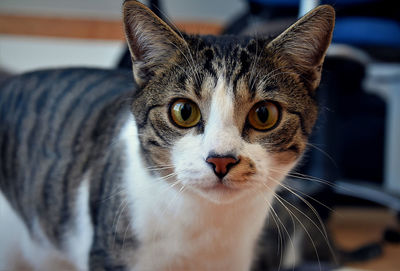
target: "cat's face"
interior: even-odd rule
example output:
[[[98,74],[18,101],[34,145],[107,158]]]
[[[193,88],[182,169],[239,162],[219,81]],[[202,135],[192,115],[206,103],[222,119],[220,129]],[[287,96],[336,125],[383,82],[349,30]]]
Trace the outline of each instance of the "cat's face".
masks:
[[[132,107],[138,126],[143,153],[147,164],[174,187],[198,194],[212,201],[222,203],[234,200],[243,195],[265,191],[273,191],[285,175],[294,165],[304,151],[306,142],[317,116],[317,107],[315,99],[315,89],[319,83],[321,64],[330,41],[333,24],[333,14],[331,9],[326,7],[315,12],[272,41],[262,39],[219,37],[180,36],[143,6],[135,1],[125,2],[125,20],[127,36],[133,58],[135,79],[141,87],[134,100]],[[318,28],[313,27],[316,22],[320,24]]]

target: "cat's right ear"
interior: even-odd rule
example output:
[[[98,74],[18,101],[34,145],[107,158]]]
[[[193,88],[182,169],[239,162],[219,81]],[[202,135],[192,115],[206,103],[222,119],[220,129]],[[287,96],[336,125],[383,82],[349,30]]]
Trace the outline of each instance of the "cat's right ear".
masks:
[[[285,68],[294,69],[298,74],[311,89],[315,90],[319,84],[321,76],[321,69],[327,50],[332,38],[335,18],[335,11],[330,5],[322,5],[309,12],[276,38],[270,42],[267,48],[274,56],[276,61],[280,66]]]
[[[151,77],[160,72],[169,64],[170,64],[179,53],[186,48],[184,39],[169,26],[144,5],[137,1],[130,0],[126,0],[123,5],[123,20],[125,29],[125,33],[132,59],[134,77],[136,82],[140,86],[149,81]]]

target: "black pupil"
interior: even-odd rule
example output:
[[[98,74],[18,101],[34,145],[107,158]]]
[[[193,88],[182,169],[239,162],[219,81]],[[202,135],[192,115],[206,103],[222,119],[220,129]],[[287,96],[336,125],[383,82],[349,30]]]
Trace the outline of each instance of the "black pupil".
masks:
[[[190,117],[192,113],[192,106],[188,103],[184,103],[181,107],[181,116],[184,121],[187,121]]]
[[[262,106],[258,108],[257,107],[256,112],[258,117],[261,123],[263,123],[267,122],[269,115],[268,109],[264,106]]]

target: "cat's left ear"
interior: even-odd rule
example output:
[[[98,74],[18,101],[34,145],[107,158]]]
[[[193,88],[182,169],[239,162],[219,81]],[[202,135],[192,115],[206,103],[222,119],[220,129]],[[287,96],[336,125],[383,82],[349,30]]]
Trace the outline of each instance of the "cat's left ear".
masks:
[[[335,15],[334,9],[328,5],[323,5],[316,8],[308,13],[276,38],[269,43],[267,48],[272,54],[275,62],[284,69],[294,69],[309,87],[316,89],[320,82],[322,65],[328,48],[330,44],[334,27]]]
[[[162,71],[172,63],[174,58],[185,49],[188,48],[184,39],[167,24],[157,16],[149,9],[144,5],[137,1],[131,0],[126,0],[123,5],[123,19],[126,37],[132,58],[134,77],[138,85],[142,85],[146,82],[150,80],[152,76]]]

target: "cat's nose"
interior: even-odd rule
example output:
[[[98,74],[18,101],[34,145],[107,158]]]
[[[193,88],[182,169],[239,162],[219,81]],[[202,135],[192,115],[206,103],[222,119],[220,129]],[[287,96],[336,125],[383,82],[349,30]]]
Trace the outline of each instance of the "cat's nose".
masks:
[[[239,162],[239,159],[236,158],[232,156],[219,156],[215,155],[211,156],[211,155],[207,157],[206,162],[212,166],[215,174],[221,179],[229,172],[229,170]]]

